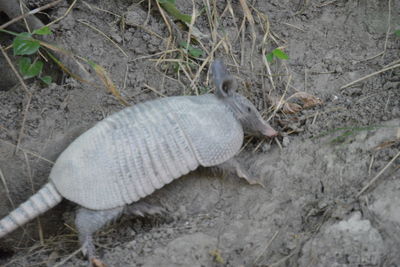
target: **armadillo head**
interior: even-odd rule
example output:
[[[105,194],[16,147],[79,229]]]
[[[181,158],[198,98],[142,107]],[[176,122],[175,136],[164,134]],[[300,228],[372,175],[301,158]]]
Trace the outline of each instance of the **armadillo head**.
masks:
[[[247,99],[243,96],[235,92],[235,81],[229,73],[221,60],[215,60],[212,65],[213,80],[216,86],[216,96],[220,99],[231,109],[235,117],[239,120],[242,125],[244,132],[251,135],[273,137],[279,133],[271,127],[268,123],[264,121],[261,115],[254,105]]]

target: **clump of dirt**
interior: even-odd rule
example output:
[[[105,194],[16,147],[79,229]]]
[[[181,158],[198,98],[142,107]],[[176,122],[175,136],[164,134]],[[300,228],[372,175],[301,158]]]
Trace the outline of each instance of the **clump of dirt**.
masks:
[[[369,220],[361,220],[361,212],[355,212],[349,219],[326,227],[322,228],[317,236],[306,243],[303,248],[302,255],[299,261],[300,266],[327,266],[334,262],[338,264],[350,265],[371,265],[376,266],[382,263],[385,252],[383,239],[378,230],[373,227]]]
[[[351,266],[357,265],[380,266],[399,265],[400,235],[399,199],[400,181],[400,71],[398,67],[377,74],[346,88],[350,82],[398,63],[400,39],[392,33],[400,24],[400,1],[298,1],[246,1],[255,23],[253,27],[241,1],[210,1],[210,7],[203,1],[194,1],[199,14],[193,26],[204,36],[192,45],[207,52],[201,60],[193,59],[186,65],[183,54],[170,45],[168,37],[171,31],[176,38],[185,40],[185,25],[164,21],[154,1],[101,1],[77,2],[65,18],[52,26],[57,42],[72,51],[102,65],[109,73],[124,98],[131,104],[158,97],[209,92],[212,86],[209,81],[208,64],[197,74],[207,55],[225,35],[226,39],[215,52],[215,57],[223,57],[238,81],[239,90],[248,97],[267,115],[273,115],[271,124],[282,132],[282,136],[273,140],[247,140],[240,158],[259,179],[264,186],[251,185],[233,176],[217,177],[198,171],[175,181],[148,197],[148,201],[162,204],[171,214],[161,218],[125,218],[96,234],[95,243],[102,259],[111,266]],[[0,171],[7,187],[0,186],[0,214],[5,215],[45,183],[53,162],[71,141],[96,122],[124,107],[103,88],[64,78],[61,83],[47,86],[31,83],[32,99],[23,124],[27,97],[21,87],[0,92]],[[87,262],[77,251],[79,245],[73,223],[73,205],[65,202],[41,217],[40,228],[35,221],[6,237],[0,249],[0,264],[7,266],[47,265],[86,266]],[[287,99],[300,91],[322,99],[318,105],[290,114],[271,110],[272,99]],[[279,47],[289,55],[289,60],[275,60],[266,64],[262,51],[269,52]],[[48,12],[48,19],[52,20],[65,14],[72,3],[63,2]],[[176,0],[177,8],[187,14],[192,14],[192,1]],[[22,124],[24,134],[19,145],[21,149],[14,153]],[[44,243],[38,241],[38,229],[44,233]],[[33,9],[36,1],[27,1]]]

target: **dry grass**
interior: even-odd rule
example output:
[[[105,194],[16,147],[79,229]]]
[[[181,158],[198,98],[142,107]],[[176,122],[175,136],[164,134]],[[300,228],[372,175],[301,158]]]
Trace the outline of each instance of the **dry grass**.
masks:
[[[380,170],[362,189],[357,193],[356,198],[358,198],[372,186],[382,175],[394,162],[400,155],[400,150],[385,166],[385,167]]]

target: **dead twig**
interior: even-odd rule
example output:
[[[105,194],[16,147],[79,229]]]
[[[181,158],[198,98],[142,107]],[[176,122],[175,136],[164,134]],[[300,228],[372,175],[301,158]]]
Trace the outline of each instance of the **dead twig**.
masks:
[[[287,93],[292,77],[292,75],[289,75],[288,78],[285,88],[284,92],[281,97],[277,105],[274,110],[272,115],[266,120],[269,121],[274,117],[277,115],[276,114],[285,103],[284,99]]]
[[[389,70],[394,69],[400,67],[400,64],[397,64],[392,66],[384,68],[378,71],[367,75],[352,82],[345,85],[340,88],[340,90],[342,90],[351,86],[357,83],[374,76]]]
[[[126,63],[126,66],[124,78],[122,89],[119,91],[124,92],[126,88],[127,80],[129,69],[129,65],[130,64]]]
[[[272,88],[272,90],[275,90],[275,84],[273,78],[272,72],[268,61],[267,60],[265,56],[267,53],[266,48],[267,40],[270,35],[270,27],[269,20],[267,16],[261,13],[260,15],[262,20],[263,20],[263,25],[265,29],[265,33],[262,39],[262,59],[265,66],[267,70],[268,76],[268,80],[269,78]]]
[[[25,17],[24,16],[23,21],[28,32],[31,33],[31,30],[29,24],[27,20],[27,17]],[[24,14],[24,6],[26,9],[26,7],[23,2],[24,1],[19,1],[19,6],[21,15],[23,12]],[[42,25],[39,26],[42,27]]]
[[[279,138],[274,138],[274,140],[277,144],[280,149],[281,152],[283,149],[282,145],[281,145],[279,140],[277,139]]]
[[[164,11],[161,7],[159,3],[159,1],[155,1],[157,5],[157,7],[163,19],[166,24],[168,29],[169,35],[167,43],[167,48],[169,48],[169,46],[171,43],[173,39],[173,30],[171,24],[166,15]]]
[[[166,97],[167,96],[163,94],[156,89],[152,87],[147,84],[144,84],[144,86],[153,92],[162,97]]]
[[[67,10],[62,16],[47,24],[46,26],[49,26],[56,23],[66,17],[70,12],[75,4],[76,4],[77,0],[74,0],[71,4]]]
[[[187,43],[187,49],[188,51],[189,47],[193,30],[196,18],[196,10],[194,0],[192,0],[192,18],[190,24],[188,24],[188,31],[186,43]],[[199,95],[199,91],[197,87],[197,86],[194,87],[195,91],[195,94],[198,95]],[[186,65],[190,64],[189,63],[189,59],[190,58],[186,57]],[[184,73],[188,76],[190,76],[186,74],[187,73]],[[185,71],[183,67],[182,70],[184,70]],[[189,79],[191,78],[189,77],[188,77]],[[193,81],[192,82],[193,84]]]
[[[78,22],[83,24],[88,27],[100,34],[114,45],[124,56],[128,58],[129,57],[123,49],[114,41],[103,32],[95,27],[86,22],[82,20],[77,20]]]
[[[192,88],[196,86],[195,83],[204,67],[208,64],[209,60],[210,62],[212,58],[214,54],[214,53],[219,47],[223,42],[226,39],[224,38],[223,38],[214,46],[210,52],[210,53],[206,59],[204,60],[202,64],[199,68],[192,81],[190,85],[190,88]]]
[[[80,252],[81,252],[81,248],[79,248],[79,249],[75,251],[67,257],[53,267],[57,267],[64,266],[65,263],[69,260],[75,256]]]
[[[82,3],[86,5],[91,11],[94,9],[99,11],[104,12],[108,14],[110,14],[118,18],[118,19],[122,17],[122,16],[108,10],[104,9],[98,7],[93,5],[93,6],[86,2],[87,1],[82,1]]]
[[[254,53],[255,48],[256,36],[255,23],[254,18],[247,4],[247,1],[245,0],[239,0],[241,6],[243,10],[245,17],[249,23],[250,25],[252,40],[251,50],[250,55],[250,60],[251,70],[255,69],[254,68],[254,65],[252,60]]]
[[[374,183],[378,180],[378,179],[386,170],[400,155],[400,150],[389,162],[375,177],[368,182],[368,184],[363,187],[356,196],[356,198],[358,198]]]
[[[56,1],[49,3],[43,6],[32,10],[26,13],[19,15],[21,16],[16,17],[5,23],[0,26],[0,29],[3,29],[10,25],[14,23],[31,15],[33,15],[44,10],[52,7],[63,1],[64,0],[56,0]]]
[[[390,33],[391,27],[390,28],[391,24],[391,0],[388,0],[388,17],[387,24],[388,22],[387,30],[385,38],[384,47],[382,54],[382,58],[383,58],[386,52],[387,48],[388,38]]]
[[[298,26],[291,24],[287,23],[283,23],[283,24],[288,26],[291,27],[292,27],[302,32],[306,32],[307,31],[303,29]]]
[[[21,126],[16,147],[16,152],[19,148],[19,147],[22,137],[26,120],[27,115],[30,104],[32,98],[32,94],[28,89],[25,83],[22,78],[19,74],[15,67],[1,45],[0,44],[0,49],[3,55],[6,59],[8,63],[17,77],[22,86],[27,93],[28,95],[28,100],[24,111],[24,115]]]
[[[268,265],[269,267],[280,266],[286,261],[297,253],[299,252],[295,250],[296,251],[294,251],[288,255],[284,257],[276,262],[272,263],[273,264]]]
[[[7,197],[13,209],[15,208],[14,202],[13,201],[10,195],[10,192],[8,187],[7,184],[6,180],[3,173],[1,169],[0,170],[0,179],[3,184],[5,191]]]
[[[33,152],[20,147],[18,149],[30,155],[47,162],[48,163],[52,165],[54,164],[54,162],[50,160],[45,158],[40,155]],[[13,147],[15,147],[17,146],[7,141],[0,139],[1,143],[2,141],[3,143]]]
[[[316,6],[319,8],[320,8],[334,3],[338,1],[336,0],[332,0],[334,1],[328,1],[319,5]]]
[[[272,237],[268,242],[263,252],[259,254],[255,260],[254,259],[253,265],[256,265],[259,260],[262,257],[263,253],[264,255],[272,243],[276,238],[278,235],[280,231],[279,229],[278,231],[276,231],[274,235]]]
[[[7,54],[2,46],[0,44],[0,49],[7,62],[17,77],[21,85],[28,95],[31,95],[31,93],[28,89],[28,88],[20,75],[13,64],[11,60]]]

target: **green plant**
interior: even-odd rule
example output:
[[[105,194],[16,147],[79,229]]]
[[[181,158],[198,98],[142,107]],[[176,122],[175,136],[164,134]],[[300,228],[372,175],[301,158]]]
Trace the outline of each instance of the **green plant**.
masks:
[[[186,42],[183,41],[179,43],[180,47],[184,48],[188,55],[192,57],[197,58],[202,57],[204,54],[203,50],[202,50],[198,48],[194,47]]]
[[[176,19],[186,23],[189,24],[191,23],[192,17],[189,15],[181,13],[176,6],[176,0],[158,0],[158,2],[161,6],[162,8],[166,10],[166,12],[172,16]]]
[[[62,55],[78,59],[86,63],[93,68],[96,74],[103,84],[114,96],[117,99],[124,105],[128,106],[127,101],[122,97],[105,69],[100,65],[90,60],[80,56],[76,56],[71,52],[53,45],[34,38],[33,35],[47,35],[53,33],[46,25],[45,27],[35,30],[31,33],[24,32],[22,33],[16,33],[8,30],[0,29],[0,32],[2,32],[15,36],[12,45],[14,56],[31,55],[38,53],[40,48],[48,55],[50,59],[54,61],[60,68],[62,70],[78,81],[88,83],[94,86],[98,86],[97,84],[87,81],[78,75],[71,72],[66,65],[65,65],[52,54],[52,51]],[[51,76],[41,76],[44,63],[36,57],[34,61],[32,62],[30,57],[21,57],[18,61],[19,70],[25,79],[37,77],[47,84],[51,84]]]
[[[289,56],[284,52],[280,49],[279,48],[275,48],[275,49],[271,51],[271,52],[266,55],[266,58],[268,62],[272,62],[275,57],[282,60],[286,60],[289,59]]]
[[[180,53],[176,55],[175,61],[170,63],[169,65],[171,66],[174,73],[178,73],[184,68],[187,70],[195,70],[196,68],[196,60],[204,55],[204,51],[201,49],[193,46],[182,40],[179,44],[180,49]]]
[[[395,30],[394,34],[398,37],[400,37],[400,29],[396,30]]]
[[[42,71],[44,63],[36,57],[32,62],[31,58],[25,56],[37,54],[41,46],[40,41],[31,37],[34,35],[48,35],[52,33],[50,29],[51,28],[45,27],[36,30],[31,33],[23,32],[18,34],[12,33],[15,37],[12,44],[13,52],[14,56],[23,56],[18,59],[18,64],[19,70],[25,80],[26,79],[37,77],[41,80],[47,85],[51,83],[52,79],[50,76],[42,76]]]

